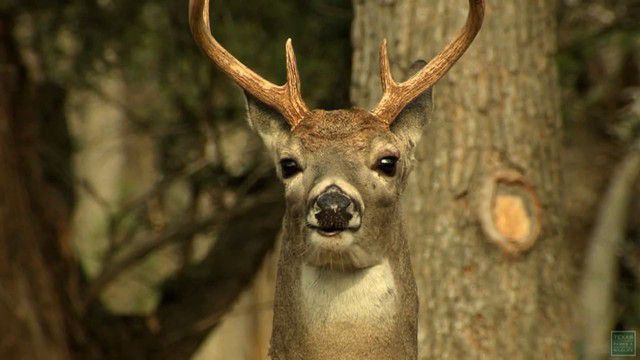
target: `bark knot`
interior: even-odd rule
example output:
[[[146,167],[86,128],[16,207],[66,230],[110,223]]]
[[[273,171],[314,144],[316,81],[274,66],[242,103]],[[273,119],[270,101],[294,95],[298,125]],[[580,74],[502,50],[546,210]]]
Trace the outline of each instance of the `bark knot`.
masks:
[[[531,249],[540,235],[542,219],[542,211],[539,198],[535,189],[520,172],[511,169],[503,170],[496,171],[485,178],[480,193],[477,212],[483,231],[489,240],[500,247],[504,252],[510,255],[519,255]]]

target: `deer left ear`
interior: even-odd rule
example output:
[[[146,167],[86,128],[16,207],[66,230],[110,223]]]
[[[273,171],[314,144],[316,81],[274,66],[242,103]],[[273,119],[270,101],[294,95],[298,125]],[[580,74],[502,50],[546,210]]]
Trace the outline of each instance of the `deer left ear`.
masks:
[[[414,147],[420,139],[424,127],[427,123],[430,117],[432,108],[432,88],[431,87],[406,106],[391,125],[390,128],[393,133],[409,142],[410,147]],[[416,62],[411,66],[409,74],[414,74],[423,68],[427,63],[421,60]]]

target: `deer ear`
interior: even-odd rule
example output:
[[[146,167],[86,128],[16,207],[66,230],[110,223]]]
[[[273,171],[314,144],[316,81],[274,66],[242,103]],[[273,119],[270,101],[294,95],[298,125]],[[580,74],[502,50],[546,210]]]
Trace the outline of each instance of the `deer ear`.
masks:
[[[406,106],[391,125],[391,131],[402,138],[407,140],[410,146],[414,147],[421,137],[424,127],[427,123],[430,117],[432,108],[432,88],[431,87]],[[410,67],[409,75],[415,74],[426,65],[426,61],[418,60]]]
[[[250,94],[246,92],[245,93],[246,104],[249,124],[260,136],[266,144],[268,148],[272,149],[276,143],[286,138],[290,134],[291,128],[290,126],[283,116],[271,107],[258,100]]]

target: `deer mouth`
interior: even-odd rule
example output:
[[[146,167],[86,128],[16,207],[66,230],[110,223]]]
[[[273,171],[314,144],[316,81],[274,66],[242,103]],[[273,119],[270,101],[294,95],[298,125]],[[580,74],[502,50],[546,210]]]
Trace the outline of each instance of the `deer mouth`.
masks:
[[[341,254],[348,253],[356,241],[356,234],[357,228],[350,228],[346,222],[338,225],[322,227],[310,224],[306,224],[309,231],[307,237],[308,245],[318,256],[332,258]]]
[[[325,237],[334,237],[341,233],[341,232],[345,230],[341,229],[326,229],[316,228],[310,227],[314,230],[321,235]]]
[[[360,228],[360,217],[359,213],[355,213],[353,217],[331,217],[332,221],[318,221],[314,223],[307,223],[306,245],[307,249],[306,262],[308,265],[321,268],[329,268],[342,271],[355,270],[368,267],[376,263],[377,259],[358,243],[358,231]],[[318,220],[324,220],[321,215]]]
[[[355,239],[352,233],[340,231],[327,232],[320,230],[315,230],[310,235],[308,239],[311,246],[318,250],[319,250],[337,253],[347,251],[352,244],[354,243]]]
[[[341,271],[353,271],[370,267],[378,263],[380,259],[375,254],[369,253],[366,248],[360,245],[356,239],[356,235],[349,231],[336,232],[335,235],[327,236],[323,235],[320,231],[313,231],[307,239],[307,249],[305,259],[305,263],[310,266],[320,268],[326,268]]]
[[[359,228],[359,226],[350,226],[349,223],[344,223],[337,226],[318,226],[314,224],[307,224],[307,228],[316,233],[324,237],[334,238],[339,236],[344,233],[352,233],[356,232]]]
[[[307,227],[313,231],[317,232],[320,235],[326,237],[336,237],[342,233],[346,231],[351,231],[353,232],[357,230],[357,228],[352,228],[347,225],[349,224],[344,224],[344,226],[334,226],[322,227],[310,224],[307,224]]]

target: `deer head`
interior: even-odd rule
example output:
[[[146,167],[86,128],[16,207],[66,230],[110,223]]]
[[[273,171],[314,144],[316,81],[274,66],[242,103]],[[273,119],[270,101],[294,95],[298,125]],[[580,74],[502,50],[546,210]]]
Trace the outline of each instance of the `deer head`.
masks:
[[[295,236],[303,262],[311,266],[345,270],[371,267],[379,263],[396,246],[389,235],[399,220],[399,197],[405,185],[412,166],[413,150],[427,121],[431,104],[431,88],[453,65],[467,49],[480,29],[484,12],[484,0],[469,0],[470,12],[465,26],[453,41],[429,63],[416,62],[413,76],[404,82],[395,82],[391,73],[386,41],[383,41],[380,52],[381,76],[384,95],[375,110],[354,109],[330,111],[310,110],[302,99],[300,81],[291,40],[286,42],[287,83],[281,86],[275,85],[261,77],[236,59],[219,44],[210,32],[208,0],[190,0],[190,26],[197,43],[215,64],[246,91],[250,123],[264,141],[273,157],[286,190],[287,211],[285,225]]]

